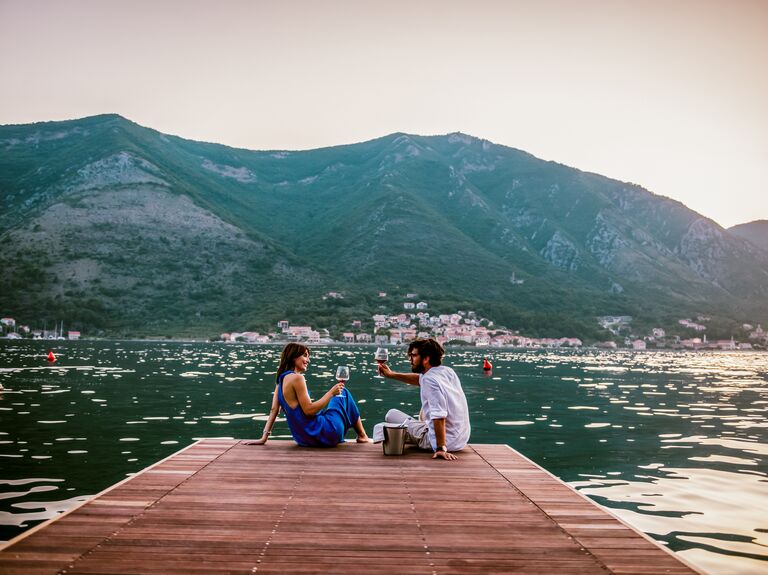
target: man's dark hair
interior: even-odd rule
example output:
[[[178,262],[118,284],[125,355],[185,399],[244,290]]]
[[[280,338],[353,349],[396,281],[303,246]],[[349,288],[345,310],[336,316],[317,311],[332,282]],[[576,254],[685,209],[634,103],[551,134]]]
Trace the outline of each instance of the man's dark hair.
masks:
[[[410,352],[416,349],[421,357],[428,357],[432,367],[441,365],[443,356],[445,355],[445,350],[436,340],[432,338],[427,339],[417,339],[411,342],[408,349],[409,353]]]

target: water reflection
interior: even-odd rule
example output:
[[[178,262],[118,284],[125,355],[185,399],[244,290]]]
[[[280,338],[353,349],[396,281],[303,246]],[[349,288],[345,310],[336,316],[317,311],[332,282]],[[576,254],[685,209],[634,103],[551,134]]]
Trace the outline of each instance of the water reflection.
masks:
[[[472,442],[509,444],[583,492],[708,571],[715,573],[768,572],[768,495],[766,458],[768,450],[768,355],[738,352],[574,352],[450,349],[447,362],[460,374],[468,396],[473,426]],[[257,437],[267,416],[279,348],[271,346],[86,341],[56,344],[57,364],[47,365],[45,342],[0,342],[0,381],[8,390],[0,395],[0,538],[7,538],[67,508],[202,437]],[[349,385],[359,401],[368,428],[394,406],[412,413],[418,412],[418,391],[374,376],[373,347],[330,347],[314,349],[307,383],[317,396],[333,383],[333,371],[340,362],[353,368]],[[405,353],[391,353],[394,369],[407,370]],[[290,437],[285,422],[279,418],[272,437]],[[484,355],[494,364],[492,376],[482,373]]]

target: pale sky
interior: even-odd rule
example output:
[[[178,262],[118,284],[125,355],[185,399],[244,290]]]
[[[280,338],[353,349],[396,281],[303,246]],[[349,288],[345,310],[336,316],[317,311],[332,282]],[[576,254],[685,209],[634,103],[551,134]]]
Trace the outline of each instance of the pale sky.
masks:
[[[725,226],[768,217],[768,0],[389,0],[377,2],[360,0],[0,0],[0,125],[67,119],[116,112],[142,125],[182,137],[253,149],[305,149],[358,142],[396,132],[429,135],[460,131],[574,167],[642,185],[653,192],[673,198]]]

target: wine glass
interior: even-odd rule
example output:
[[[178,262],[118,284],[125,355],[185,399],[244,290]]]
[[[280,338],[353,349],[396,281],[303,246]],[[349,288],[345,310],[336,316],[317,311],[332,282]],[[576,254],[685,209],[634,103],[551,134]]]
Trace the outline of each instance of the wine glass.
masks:
[[[349,366],[338,366],[336,372],[336,380],[340,383],[345,383],[349,378]]]
[[[374,358],[377,363],[381,365],[388,361],[388,352],[387,348],[383,347],[378,347],[375,353]],[[382,378],[382,377],[377,371],[377,375],[374,377]]]

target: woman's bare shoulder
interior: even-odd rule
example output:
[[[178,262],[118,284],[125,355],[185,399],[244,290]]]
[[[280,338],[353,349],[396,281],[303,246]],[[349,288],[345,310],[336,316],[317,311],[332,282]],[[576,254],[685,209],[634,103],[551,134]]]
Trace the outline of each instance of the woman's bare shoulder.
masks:
[[[302,374],[294,373],[290,373],[284,377],[283,382],[291,386],[304,383],[305,385],[305,379]]]

